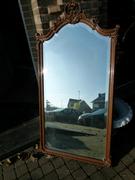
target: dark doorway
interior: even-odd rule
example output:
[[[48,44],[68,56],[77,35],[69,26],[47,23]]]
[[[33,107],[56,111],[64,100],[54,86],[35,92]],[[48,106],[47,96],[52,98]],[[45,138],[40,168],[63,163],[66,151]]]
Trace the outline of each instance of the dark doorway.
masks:
[[[22,19],[19,8],[18,1],[14,0],[15,1],[6,1],[2,2],[1,7],[6,7],[5,13],[0,11],[1,22],[0,35],[0,89],[0,132],[4,131],[22,124],[23,123],[32,119],[33,118],[38,116],[38,90],[37,81],[34,69],[30,52]]]
[[[135,130],[135,79],[135,75],[134,71],[135,71],[134,65],[135,55],[135,48],[134,44],[135,38],[135,1],[133,0],[124,0],[126,1],[118,0],[120,1],[114,0],[109,0],[108,3],[109,26],[113,26],[117,24],[121,25],[120,26],[120,30],[119,33],[117,50],[116,59],[116,66],[115,87],[115,96],[119,97],[126,101],[131,107],[133,111],[133,116],[132,120],[129,124],[124,127],[118,129],[117,132],[112,139],[112,155],[114,162],[114,163],[118,163],[119,160],[132,149],[135,145],[134,139],[135,133],[134,128]]]

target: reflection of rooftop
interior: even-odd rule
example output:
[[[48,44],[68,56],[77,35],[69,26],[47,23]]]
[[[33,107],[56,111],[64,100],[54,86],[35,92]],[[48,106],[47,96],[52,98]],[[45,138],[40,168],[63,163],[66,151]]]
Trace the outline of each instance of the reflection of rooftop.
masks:
[[[105,101],[105,93],[99,93],[97,98],[92,101],[92,103],[102,102]]]
[[[68,104],[68,108],[72,108],[80,111],[83,112],[88,113],[86,112],[91,112],[91,108],[90,107],[86,102],[86,101],[79,99],[74,99],[70,98]]]

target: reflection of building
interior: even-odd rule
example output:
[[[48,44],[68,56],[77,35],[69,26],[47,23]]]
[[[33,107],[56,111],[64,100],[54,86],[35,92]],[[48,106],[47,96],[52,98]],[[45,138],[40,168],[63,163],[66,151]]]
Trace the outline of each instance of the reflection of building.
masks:
[[[86,113],[91,112],[91,108],[89,106],[85,101],[80,99],[81,100],[73,99],[69,99],[68,106],[68,108],[70,108],[78,110],[84,113]]]
[[[98,109],[104,108],[105,106],[105,93],[99,93],[97,98],[92,101],[93,105],[93,109],[94,111]]]

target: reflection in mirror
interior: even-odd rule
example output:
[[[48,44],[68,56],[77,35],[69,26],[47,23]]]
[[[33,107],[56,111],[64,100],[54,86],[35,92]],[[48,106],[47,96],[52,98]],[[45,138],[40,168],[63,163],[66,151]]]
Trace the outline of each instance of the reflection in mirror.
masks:
[[[44,84],[44,92],[45,96],[44,100],[45,122],[45,145],[48,149],[57,150],[61,152],[66,152],[74,155],[94,158],[104,160],[106,151],[106,124],[108,108],[109,75],[110,71],[110,37],[101,35],[84,23],[80,22],[76,24],[68,24],[63,27],[50,39],[43,43],[43,62]]]

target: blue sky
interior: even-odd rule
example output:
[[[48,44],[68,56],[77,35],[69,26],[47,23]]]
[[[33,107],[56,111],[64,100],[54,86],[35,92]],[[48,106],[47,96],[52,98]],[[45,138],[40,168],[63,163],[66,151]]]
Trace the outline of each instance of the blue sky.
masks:
[[[91,106],[91,101],[97,97],[99,93],[104,93],[107,91],[108,87],[109,62],[110,52],[106,51],[108,46],[110,46],[110,37],[104,37],[92,30],[86,25],[82,23],[78,23],[74,25],[68,24],[64,27],[48,41],[44,42],[43,46],[44,52],[43,57],[44,71],[45,100],[49,100],[54,106],[61,107],[67,107],[68,102],[69,98],[78,99],[80,93],[80,98],[86,101]]]

